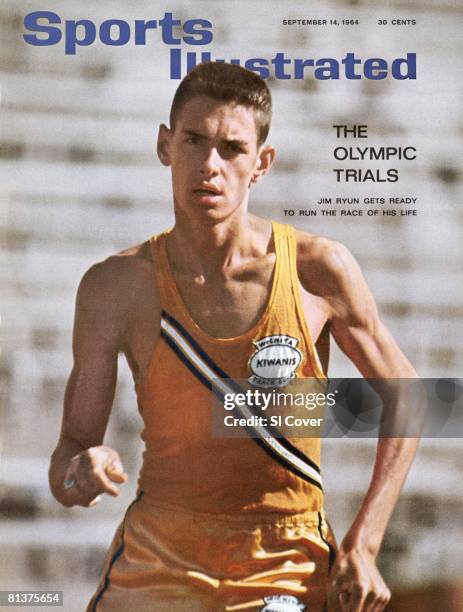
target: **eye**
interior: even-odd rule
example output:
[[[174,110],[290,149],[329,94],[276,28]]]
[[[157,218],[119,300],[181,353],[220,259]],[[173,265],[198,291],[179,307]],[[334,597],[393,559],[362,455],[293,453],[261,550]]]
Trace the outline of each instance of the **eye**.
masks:
[[[188,144],[194,144],[192,145],[198,144],[200,140],[199,136],[192,134],[186,136],[185,141]]]
[[[237,143],[231,142],[230,142],[226,144],[226,148],[230,151],[234,152],[235,153],[244,153],[245,151],[241,145]]]

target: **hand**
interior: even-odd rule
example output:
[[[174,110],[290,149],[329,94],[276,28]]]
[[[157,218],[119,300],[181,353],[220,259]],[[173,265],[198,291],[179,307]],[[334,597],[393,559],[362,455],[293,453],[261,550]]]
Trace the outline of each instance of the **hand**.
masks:
[[[365,550],[354,549],[344,553],[341,547],[330,575],[330,587],[328,595],[328,612],[380,612],[385,609],[391,595],[378,570],[373,556]]]
[[[117,496],[120,490],[114,483],[121,484],[127,482],[128,478],[123,468],[119,455],[114,449],[104,446],[98,446],[84,450],[72,458],[70,464],[65,473],[62,486],[63,492],[63,501],[67,506],[78,505],[89,507],[93,507],[100,501],[102,493],[107,493],[112,496]]]

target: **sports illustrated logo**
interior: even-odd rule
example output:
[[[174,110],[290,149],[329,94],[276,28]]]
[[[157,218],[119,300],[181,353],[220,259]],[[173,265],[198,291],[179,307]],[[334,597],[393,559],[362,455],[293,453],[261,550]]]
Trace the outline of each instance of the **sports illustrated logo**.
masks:
[[[265,606],[259,610],[262,612],[299,612],[304,611],[309,612],[305,605],[300,602],[296,597],[288,595],[276,595],[264,598]]]
[[[293,337],[285,335],[275,335],[262,338],[254,343],[256,350],[249,360],[248,365],[252,375],[248,380],[252,385],[263,388],[272,387],[282,387],[288,384],[295,376],[296,371],[302,360],[302,354],[297,348],[298,340]]]

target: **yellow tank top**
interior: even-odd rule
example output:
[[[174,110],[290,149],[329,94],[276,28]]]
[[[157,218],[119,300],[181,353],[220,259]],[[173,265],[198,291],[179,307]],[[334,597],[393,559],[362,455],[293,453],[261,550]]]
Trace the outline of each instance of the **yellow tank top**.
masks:
[[[162,309],[161,336],[143,381],[136,388],[139,407],[144,423],[142,437],[146,445],[139,482],[146,499],[195,511],[216,513],[271,512],[295,513],[321,510],[323,503],[322,480],[320,474],[320,437],[280,438],[273,427],[250,427],[239,437],[216,437],[212,431],[212,410],[223,410],[223,406],[214,405],[212,398],[239,391],[241,380],[262,391],[284,387],[292,380],[313,379],[319,390],[326,380],[321,363],[327,364],[328,343],[324,343],[319,360],[303,313],[296,264],[296,242],[293,227],[272,223],[276,258],[271,290],[265,310],[256,324],[244,334],[230,338],[215,338],[204,332],[193,320],[178,290],[171,271],[166,248],[167,231],[151,239],[156,281],[159,288]]]

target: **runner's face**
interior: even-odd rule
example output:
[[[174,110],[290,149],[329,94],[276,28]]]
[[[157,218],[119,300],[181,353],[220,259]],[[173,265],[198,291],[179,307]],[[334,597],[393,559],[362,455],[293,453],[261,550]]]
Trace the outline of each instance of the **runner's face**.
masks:
[[[218,221],[226,218],[239,208],[246,206],[250,184],[256,177],[262,164],[258,147],[254,111],[249,108],[231,103],[226,103],[206,97],[197,97],[188,101],[178,117],[174,132],[165,129],[168,157],[167,165],[171,165],[174,201],[177,212],[183,211],[189,218],[200,217]]]

